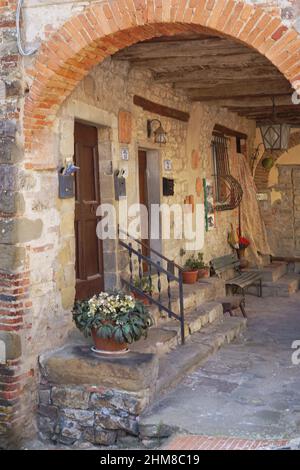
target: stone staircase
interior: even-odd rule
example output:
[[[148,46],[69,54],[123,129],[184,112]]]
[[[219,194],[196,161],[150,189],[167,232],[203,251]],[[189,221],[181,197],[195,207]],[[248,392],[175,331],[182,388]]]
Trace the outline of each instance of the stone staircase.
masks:
[[[263,297],[288,297],[293,294],[299,290],[300,282],[300,274],[293,272],[288,272],[288,264],[284,262],[274,262],[267,265],[261,270],[258,271],[262,273],[263,287],[262,291]],[[247,292],[251,294],[256,294],[256,288],[252,286],[248,288]]]
[[[38,423],[40,435],[43,440],[71,446],[76,445],[111,445],[127,437],[140,438],[139,417],[162,393],[179,383],[183,377],[201,365],[223,345],[230,342],[240,335],[246,325],[246,320],[242,317],[224,317],[222,305],[214,299],[224,296],[225,288],[224,283],[215,277],[190,285],[184,285],[185,324],[185,344],[181,345],[180,325],[178,321],[163,316],[156,307],[150,306],[155,324],[149,331],[148,337],[130,346],[130,353],[117,357],[100,356],[91,352],[90,345],[76,330],[70,335],[68,344],[56,351],[52,351],[39,358],[41,374],[40,399],[38,410]],[[179,308],[179,302],[175,295],[171,306],[176,312]]]
[[[180,326],[177,320],[170,319],[160,313],[157,307],[151,305],[150,309],[156,325],[150,329],[147,339],[132,345],[130,349],[134,352],[150,352],[156,354],[159,358],[159,370],[156,385],[155,394],[174,386],[187,374],[206,360],[209,356],[213,354],[225,343],[229,343],[238,336],[246,326],[246,320],[241,317],[224,317],[222,305],[214,299],[225,296],[225,285],[223,281],[217,278],[212,278],[199,281],[193,285],[184,285],[185,329],[186,344],[181,346],[180,331]],[[175,298],[171,307],[176,314],[179,310],[179,300]]]

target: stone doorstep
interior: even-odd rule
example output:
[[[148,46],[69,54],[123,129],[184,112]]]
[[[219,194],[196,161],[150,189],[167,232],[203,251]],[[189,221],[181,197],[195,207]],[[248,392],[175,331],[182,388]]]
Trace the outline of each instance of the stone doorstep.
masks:
[[[90,346],[76,345],[68,345],[58,350],[39,357],[39,361],[43,378],[53,385],[90,385],[123,390],[131,392],[135,392],[146,391],[152,389],[158,374],[158,356],[152,353],[142,353],[130,352],[122,356],[114,357],[99,356],[91,352]]]
[[[263,297],[288,297],[293,294],[299,290],[300,280],[300,274],[290,273],[285,275],[275,282],[263,282],[262,287],[262,291]],[[255,286],[251,286],[247,289],[247,293],[257,295],[257,289]]]

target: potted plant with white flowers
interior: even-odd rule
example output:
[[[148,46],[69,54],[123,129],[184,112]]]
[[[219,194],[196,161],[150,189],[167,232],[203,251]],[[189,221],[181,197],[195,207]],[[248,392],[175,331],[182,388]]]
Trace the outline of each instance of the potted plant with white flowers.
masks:
[[[73,318],[77,327],[86,337],[92,336],[94,344],[93,351],[99,353],[118,354],[128,352],[128,345],[138,340],[142,337],[147,337],[147,333],[149,328],[153,323],[152,317],[144,304],[123,292],[102,292],[88,300],[75,302],[73,313]]]

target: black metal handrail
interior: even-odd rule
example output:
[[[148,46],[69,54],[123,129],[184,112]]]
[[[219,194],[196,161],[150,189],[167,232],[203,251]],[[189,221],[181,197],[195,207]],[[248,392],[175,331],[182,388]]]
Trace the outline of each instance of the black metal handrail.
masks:
[[[129,287],[131,291],[145,298],[158,307],[160,312],[163,311],[167,313],[170,318],[174,318],[180,322],[181,334],[181,341],[183,345],[185,341],[184,314],[183,281],[182,273],[183,268],[157,251],[120,229],[118,234],[122,234],[132,241],[127,242],[119,237],[119,244],[128,251],[129,259],[129,266],[130,276],[129,281],[123,278],[123,282]],[[172,299],[171,282],[175,282],[178,287],[179,315],[172,309]],[[165,276],[167,280],[167,295],[166,304],[162,296],[162,276]],[[157,282],[158,298],[153,297],[153,281],[152,276],[157,274]],[[154,261],[151,257],[142,253],[143,246],[151,253],[158,257],[161,261]],[[138,283],[134,282],[134,258],[136,256],[138,273],[137,275]],[[150,290],[145,292],[142,288],[143,280],[147,280]],[[162,261],[168,263],[166,269],[162,265]],[[133,241],[140,247],[136,249],[133,246]],[[175,274],[175,269],[178,269],[178,275]],[[143,270],[146,265],[147,270]]]

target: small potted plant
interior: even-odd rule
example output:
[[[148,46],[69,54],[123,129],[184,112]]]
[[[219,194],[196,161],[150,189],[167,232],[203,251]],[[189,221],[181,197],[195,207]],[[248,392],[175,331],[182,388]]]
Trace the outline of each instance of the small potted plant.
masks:
[[[86,337],[92,336],[94,343],[93,351],[97,353],[106,354],[118,354],[128,352],[128,345],[138,340],[142,337],[147,337],[147,332],[149,328],[153,323],[151,315],[142,303],[134,299],[133,297],[122,292],[115,292],[111,293],[103,292],[88,300],[76,302],[73,311],[73,318],[77,327]]]
[[[183,278],[183,282],[186,284],[193,284],[197,281],[198,277],[199,264],[198,261],[195,257],[196,256],[191,256],[191,257],[187,259],[185,263],[183,272],[182,274]]]
[[[196,259],[198,267],[198,279],[204,278],[208,278],[210,275],[210,267],[205,264],[203,260],[203,253],[199,252]]]
[[[239,247],[237,251],[237,254],[240,261],[240,267],[243,268],[247,268],[249,264],[249,263],[245,256],[245,252],[248,247],[249,247],[250,243],[250,242],[246,237],[240,236],[239,239]]]
[[[134,286],[138,288],[140,290],[151,296],[152,296],[153,292],[153,288],[152,281],[148,278],[150,277],[143,277],[141,278],[137,276],[134,280]],[[137,292],[133,291],[131,293],[133,297],[139,300],[146,305],[150,305],[150,300]]]

